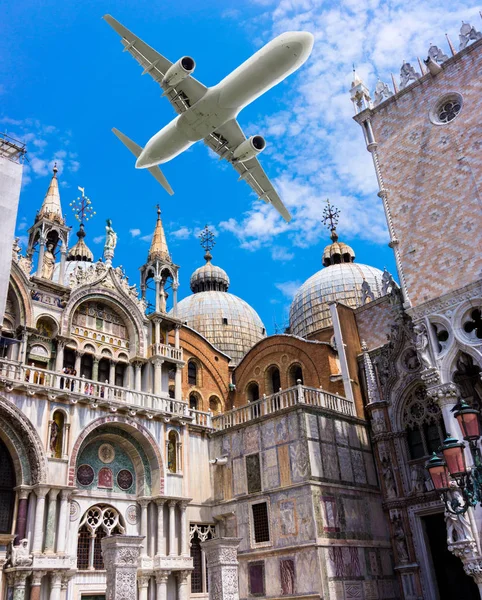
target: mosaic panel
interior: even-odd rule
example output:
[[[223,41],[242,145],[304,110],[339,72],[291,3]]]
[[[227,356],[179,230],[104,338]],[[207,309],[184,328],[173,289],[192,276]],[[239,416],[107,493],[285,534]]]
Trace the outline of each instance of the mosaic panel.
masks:
[[[107,445],[101,438],[88,444],[81,453],[78,460],[79,464],[85,463],[88,468],[92,471],[93,475],[90,479],[79,479],[79,472],[82,467],[77,470],[77,480],[84,487],[88,489],[98,488],[111,490],[115,492],[129,493],[134,494],[136,491],[134,469],[132,461],[128,455],[121,446],[113,444],[114,456],[108,467],[105,466],[105,462],[102,458],[101,447]],[[130,485],[127,487],[122,487],[120,483],[126,484],[130,479]],[[108,458],[113,454],[109,453]]]

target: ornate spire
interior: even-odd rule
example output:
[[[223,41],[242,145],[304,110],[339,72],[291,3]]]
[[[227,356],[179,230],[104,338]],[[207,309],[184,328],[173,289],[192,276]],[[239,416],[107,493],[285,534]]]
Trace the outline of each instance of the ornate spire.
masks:
[[[157,220],[148,256],[148,262],[158,259],[159,260],[172,263],[168,248],[161,218],[161,211],[159,205],[157,205]]]
[[[321,222],[331,231],[331,236],[332,244],[325,247],[322,261],[325,266],[347,262],[354,262],[355,254],[352,248],[343,242],[338,242],[338,235],[336,231],[336,227],[338,223],[340,211],[330,203],[329,199],[326,199],[327,205],[323,211],[323,218]]]
[[[49,220],[58,222],[64,225],[65,221],[62,215],[57,175],[58,170],[55,162],[53,169],[53,175],[41,208],[37,216],[37,221],[41,218],[45,218]]]
[[[352,85],[350,91],[351,99],[354,105],[356,114],[357,114],[368,108],[371,108],[371,98],[368,89],[356,72],[354,64],[353,66],[353,78]]]
[[[200,243],[205,252],[204,257],[206,264],[195,270],[191,277],[190,284],[191,289],[194,293],[210,291],[218,291],[227,292],[230,284],[229,277],[223,269],[211,263],[212,258],[211,251],[215,244],[215,239],[214,232],[206,225],[199,235]]]
[[[75,217],[80,222],[79,230],[77,233],[78,241],[69,251],[67,255],[67,261],[80,261],[93,262],[93,254],[84,241],[86,235],[84,227],[84,221],[87,221],[93,217],[96,213],[93,209],[92,202],[85,194],[85,188],[77,187],[81,192],[81,196],[74,200],[70,203]]]

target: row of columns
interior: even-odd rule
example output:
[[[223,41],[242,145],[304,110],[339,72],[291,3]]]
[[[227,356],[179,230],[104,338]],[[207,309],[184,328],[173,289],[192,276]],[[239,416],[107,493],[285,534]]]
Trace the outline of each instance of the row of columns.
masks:
[[[140,507],[140,535],[145,538],[142,543],[142,556],[148,556],[147,540],[148,528],[148,507],[151,501],[154,501],[157,506],[157,534],[156,557],[162,557],[166,556],[173,557],[179,556],[186,557],[190,557],[190,550],[188,540],[188,535],[187,508],[188,500],[171,499],[162,497],[153,499],[145,497],[137,499]],[[167,503],[169,511],[168,531],[169,547],[169,552],[167,555],[166,538],[164,528],[164,505]],[[180,554],[176,543],[176,506],[179,505],[181,526],[179,538]]]
[[[171,571],[165,570],[154,572],[156,583],[156,600],[167,600],[167,584]],[[177,600],[187,600],[189,596],[188,589],[188,578],[191,571],[185,570],[184,570],[174,572],[177,580]],[[139,592],[138,600],[148,600],[148,588],[150,579],[152,575],[148,573],[145,573],[138,576],[137,580]]]
[[[41,587],[42,579],[47,575],[47,571],[32,571],[26,570],[19,570],[9,573],[9,587],[13,589],[13,600],[24,600],[26,596],[27,579],[31,575],[30,586],[30,591],[29,600],[40,600],[41,596]],[[67,589],[70,576],[66,576],[66,574],[58,571],[50,571],[50,589],[49,600],[61,600],[62,596],[64,597]]]

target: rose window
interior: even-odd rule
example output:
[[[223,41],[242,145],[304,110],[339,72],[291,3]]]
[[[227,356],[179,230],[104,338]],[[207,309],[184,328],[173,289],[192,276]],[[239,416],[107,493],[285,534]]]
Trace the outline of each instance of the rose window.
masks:
[[[461,109],[461,103],[455,100],[451,100],[442,104],[442,106],[438,110],[438,118],[441,123],[448,123],[454,119],[459,113]]]

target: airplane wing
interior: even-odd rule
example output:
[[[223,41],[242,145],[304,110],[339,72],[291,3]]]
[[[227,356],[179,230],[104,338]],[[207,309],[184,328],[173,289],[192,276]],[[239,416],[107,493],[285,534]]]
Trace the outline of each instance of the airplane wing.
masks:
[[[233,166],[240,176],[238,180],[245,180],[250,186],[260,199],[272,204],[275,208],[288,223],[292,218],[256,157],[242,163],[233,163]],[[246,138],[236,119],[232,119],[224,124],[214,132],[204,139],[204,143],[222,159],[225,158],[229,161],[234,151]]]
[[[161,82],[166,72],[173,63],[145,43],[110,15],[105,15],[104,18],[107,22],[121,37],[121,42],[124,47],[124,51],[128,51],[144,69],[143,74],[149,74],[160,86],[165,91],[166,91]],[[183,113],[205,95],[208,88],[192,77],[190,75],[174,88],[169,88],[165,94],[178,114]]]

